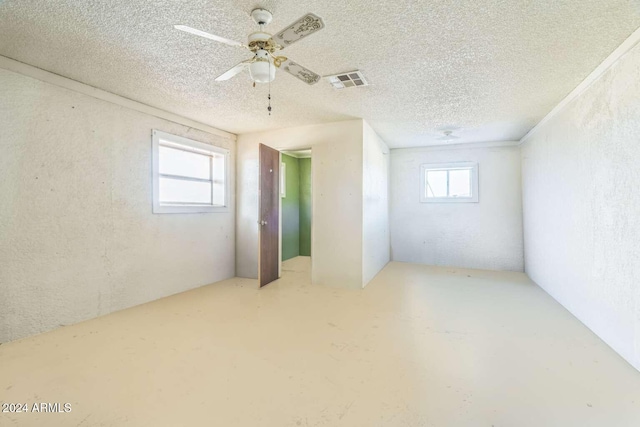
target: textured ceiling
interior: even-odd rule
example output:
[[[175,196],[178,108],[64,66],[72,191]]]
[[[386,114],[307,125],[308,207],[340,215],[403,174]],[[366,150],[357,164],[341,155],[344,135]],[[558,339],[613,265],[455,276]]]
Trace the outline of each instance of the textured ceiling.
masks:
[[[456,143],[518,140],[528,131],[640,25],[640,0],[479,0],[383,1],[353,0],[341,2],[284,0],[256,2],[236,0],[64,0],[0,0],[0,54],[105,90],[238,134],[241,133],[364,117],[391,147],[441,144],[439,130],[458,127]],[[256,27],[248,13],[257,6],[271,10],[275,16],[267,31],[275,32],[309,11],[323,17],[327,28],[285,49],[286,55],[323,76],[360,68],[371,85],[363,88],[335,90],[324,80],[312,87],[280,71],[272,85],[272,117],[267,114],[267,85],[253,87],[246,73],[226,82],[214,82],[215,77],[249,56],[249,52],[177,31],[172,26],[179,23],[243,42]]]

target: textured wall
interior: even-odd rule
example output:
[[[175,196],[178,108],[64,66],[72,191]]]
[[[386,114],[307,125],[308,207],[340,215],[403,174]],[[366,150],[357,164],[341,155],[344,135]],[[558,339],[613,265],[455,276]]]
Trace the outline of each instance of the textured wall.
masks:
[[[237,276],[256,278],[258,271],[258,228],[257,224],[258,208],[258,144],[262,143],[280,150],[290,150],[312,148],[313,165],[312,170],[313,193],[312,212],[313,220],[312,229],[312,282],[345,287],[361,287],[362,275],[362,119],[239,135],[237,143],[238,156],[237,171],[238,192],[237,198],[236,250]]]
[[[16,339],[94,317],[234,276],[234,145],[232,141],[141,113],[8,71],[0,69],[0,218],[0,342]],[[231,209],[228,213],[152,215],[151,210],[151,132],[153,128],[231,149]]]
[[[367,123],[363,121],[363,219],[362,223],[363,233],[363,287],[390,261],[389,203],[389,149],[385,143]]]
[[[282,163],[286,164],[286,197],[281,198],[281,205],[282,243],[282,260],[286,260],[300,255],[300,201],[299,186],[300,182],[299,169],[299,159],[285,154],[281,154]]]
[[[391,243],[393,260],[426,264],[495,270],[523,271],[523,257],[520,154],[518,147],[397,149],[391,151]],[[425,163],[447,163],[459,161],[473,161],[479,164],[479,203],[419,203],[419,167]]]
[[[300,230],[299,251],[302,256],[311,256],[311,232],[312,210],[312,199],[311,166],[312,162],[311,158],[300,158],[299,163],[300,183],[299,181],[300,201],[300,213],[299,218]]]
[[[313,191],[312,198],[313,213],[312,242],[312,283],[348,288],[362,288],[362,282],[362,154],[362,122],[358,121],[358,125],[349,139],[335,138],[313,147],[312,153],[314,164],[312,170]]]
[[[525,254],[526,271],[530,277],[590,328],[634,366],[640,370],[640,193],[638,189],[640,179],[640,46],[636,46],[577,98],[537,130],[522,147]]]

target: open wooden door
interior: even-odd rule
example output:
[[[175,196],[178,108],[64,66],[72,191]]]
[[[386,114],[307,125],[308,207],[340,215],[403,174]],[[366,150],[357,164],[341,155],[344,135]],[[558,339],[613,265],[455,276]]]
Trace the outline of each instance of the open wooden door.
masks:
[[[280,195],[279,184],[279,174],[280,158],[278,151],[260,143],[259,148],[259,216],[258,220],[259,226],[259,283],[261,287],[279,278],[279,199]]]

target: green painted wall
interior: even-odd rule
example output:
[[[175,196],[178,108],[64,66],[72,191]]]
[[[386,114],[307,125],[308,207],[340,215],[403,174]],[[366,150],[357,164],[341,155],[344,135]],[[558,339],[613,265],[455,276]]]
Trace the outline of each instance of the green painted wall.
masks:
[[[299,172],[299,159],[283,154],[282,155],[282,161],[286,166],[286,196],[282,198],[282,261],[298,256],[300,253],[299,247],[300,239],[299,225],[300,211],[300,200],[299,185],[300,181]]]
[[[303,256],[311,256],[311,205],[311,158],[301,158],[299,161],[299,197],[300,201],[299,214],[299,254]]]
[[[311,158],[305,158],[299,159],[282,153],[282,162],[286,164],[286,196],[282,198],[282,261],[298,256],[311,256]]]

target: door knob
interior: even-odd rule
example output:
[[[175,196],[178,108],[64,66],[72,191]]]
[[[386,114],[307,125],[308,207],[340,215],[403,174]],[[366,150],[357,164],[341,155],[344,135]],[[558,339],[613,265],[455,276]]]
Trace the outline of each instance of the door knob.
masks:
[[[267,221],[261,220],[263,221],[259,221],[259,224],[263,226],[266,225],[267,225]]]

